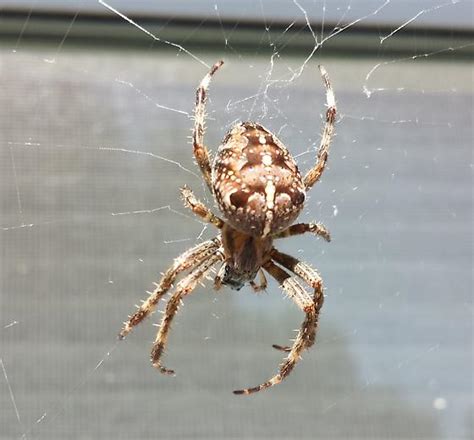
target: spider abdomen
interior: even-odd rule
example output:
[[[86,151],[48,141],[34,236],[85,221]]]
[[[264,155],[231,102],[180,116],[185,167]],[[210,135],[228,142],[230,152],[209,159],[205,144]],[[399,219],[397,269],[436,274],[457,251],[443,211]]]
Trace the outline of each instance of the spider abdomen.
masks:
[[[219,149],[212,168],[212,185],[218,205],[229,223],[236,229],[253,236],[266,236],[285,229],[297,218],[303,206],[305,198],[305,188],[296,163],[281,141],[261,125],[249,122],[244,122],[233,127],[224,139]]]

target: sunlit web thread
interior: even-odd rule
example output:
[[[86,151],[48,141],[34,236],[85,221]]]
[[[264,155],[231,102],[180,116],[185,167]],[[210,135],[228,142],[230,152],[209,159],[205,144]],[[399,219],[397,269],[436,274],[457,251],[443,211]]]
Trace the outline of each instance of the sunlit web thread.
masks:
[[[18,324],[19,322],[16,320],[15,320],[11,322],[10,323],[3,326],[3,329],[7,329],[12,327]]]
[[[81,149],[88,150],[111,151],[141,155],[149,156],[155,159],[161,160],[175,165],[179,168],[188,173],[196,177],[201,178],[198,175],[178,162],[156,154],[151,152],[146,151],[129,149],[118,147],[111,147],[101,146],[97,147],[85,146],[81,146]],[[28,147],[40,147],[43,145],[39,142],[17,142],[7,141],[7,145],[12,145]],[[66,149],[69,148],[69,145],[59,144],[49,144],[47,148],[62,148]]]
[[[19,214],[19,218],[22,225],[24,224],[23,219],[23,212],[21,199],[19,186],[18,181],[17,172],[13,151],[12,146],[9,147],[10,151],[11,163],[12,167],[15,186],[16,192],[18,210]]]
[[[12,52],[16,52],[19,46],[25,31],[29,23],[31,16],[36,5],[38,0],[35,0],[30,9],[25,20],[21,29],[14,48]]]
[[[184,171],[191,174],[196,177],[199,178],[197,174],[185,167],[178,162],[164,157],[151,152],[121,148],[109,147],[98,147],[97,150],[112,151],[130,153],[149,156],[166,162],[171,163],[177,166]]]
[[[19,412],[16,402],[11,384],[8,378],[8,377],[4,363],[2,358],[0,358],[0,363],[4,378],[8,388],[11,402],[19,425],[21,430],[23,431],[23,425]]]
[[[136,215],[139,214],[152,214],[163,210],[167,210],[175,214],[179,215],[188,219],[193,219],[193,217],[182,213],[176,210],[172,209],[170,205],[167,205],[163,206],[151,209],[146,209],[130,211],[114,212],[111,213],[112,216]]]
[[[441,53],[453,51],[461,49],[468,47],[474,46],[474,43],[468,43],[463,45],[441,49],[432,52],[420,54],[388,61],[378,63],[368,72],[365,78],[365,82],[362,88],[365,95],[370,98],[372,94],[377,91],[382,91],[387,89],[383,88],[375,88],[369,89],[367,85],[369,80],[376,70],[377,71],[380,67],[405,61],[414,60],[421,58],[425,58],[436,55]]]
[[[22,146],[27,148],[38,147],[42,147],[42,143],[29,141],[23,142],[16,142],[8,141],[7,143],[10,147],[11,157],[17,196],[17,200],[20,216],[20,224],[8,226],[0,226],[0,231],[6,231],[54,224],[71,220],[69,219],[58,219],[33,223],[24,223],[22,217],[23,213],[20,194],[16,176],[16,168],[13,155],[12,146]],[[195,173],[178,162],[150,152],[138,150],[133,150],[119,147],[115,148],[111,147],[95,147],[83,146],[82,149],[89,150],[96,150],[115,151],[124,153],[128,153],[140,155],[144,155],[173,164],[184,171],[196,177],[200,177]],[[158,208],[108,213],[114,216],[138,214],[151,214],[166,209],[175,214],[197,221],[195,216],[189,216],[173,209],[169,204]],[[57,144],[55,145],[48,145],[48,147],[67,149],[68,145]]]
[[[237,57],[241,59],[242,57],[233,47],[229,42],[230,38],[238,26],[238,20],[236,23],[229,33],[226,33],[225,30],[219,11],[217,3],[213,6],[220,24],[221,30],[224,40],[225,47],[231,50]]]
[[[138,93],[139,95],[143,97],[150,102],[155,106],[158,108],[174,112],[188,116],[191,116],[188,112],[163,105],[156,102],[152,100],[152,98],[146,94],[130,82],[116,78],[115,81],[120,84],[122,84],[128,86]]]
[[[249,111],[247,119],[252,121],[253,117],[252,116],[254,112],[257,102],[259,96],[267,97],[268,90],[270,86],[270,79],[273,73],[274,67],[274,60],[276,56],[279,56],[279,52],[277,48],[277,45],[272,39],[270,32],[269,33],[270,28],[267,22],[263,7],[263,4],[260,0],[260,7],[262,18],[268,41],[269,46],[272,48],[273,52],[270,58],[270,66],[266,74],[259,87],[258,93],[254,94],[255,98]],[[260,116],[263,120],[267,113],[267,108],[264,101],[262,108],[262,112]]]
[[[386,36],[380,38],[380,44],[383,44],[385,40],[386,40],[414,21],[419,17],[427,13],[429,13],[437,10],[447,6],[451,6],[456,4],[460,2],[460,0],[450,0],[452,1],[439,5],[437,5],[431,8],[424,9],[420,11],[413,17],[408,20],[399,26]]]
[[[69,24],[69,25],[61,41],[58,46],[55,54],[53,58],[51,59],[46,59],[44,60],[48,62],[55,63],[56,62],[56,58],[60,53],[65,42],[77,18],[79,14],[81,9],[79,8],[76,12]]]
[[[260,96],[261,94],[264,98],[268,97],[268,90],[270,86],[270,82],[269,81],[272,75],[274,67],[274,58],[279,54],[275,50],[270,59],[270,66],[267,72],[264,80],[262,80],[259,90],[255,96]],[[249,111],[248,115],[248,119],[252,121],[252,115],[255,109],[256,104],[258,99],[254,99],[253,103]],[[261,115],[259,117],[263,119],[266,115],[267,111],[265,106]]]
[[[102,5],[134,26],[138,29],[158,42],[172,46],[176,48],[185,53],[209,69],[210,67],[209,65],[186,49],[182,46],[176,43],[171,42],[167,40],[162,39],[156,36],[152,33],[125,15],[102,0],[98,0],[98,3]]]
[[[389,4],[391,0],[386,0],[383,4],[364,16],[356,19],[345,25],[340,27],[336,26],[332,32],[324,38],[321,32],[321,39],[319,42],[317,36],[314,31],[306,11],[297,0],[293,0],[293,2],[300,10],[304,14],[306,25],[310,31],[315,43],[315,44],[312,50],[297,70],[292,72],[291,78],[284,80],[281,79],[272,81],[268,80],[268,82],[285,82],[290,83],[299,77],[300,77],[306,66],[315,54],[324,43],[332,38],[366,19],[376,15]],[[271,60],[271,66],[270,71],[273,71],[273,58],[287,45],[285,44],[276,49],[276,45],[275,45],[273,54]],[[265,91],[268,90],[268,85],[265,90],[260,89],[256,94],[250,97],[244,99],[247,100],[258,97],[265,94]],[[295,23],[291,23],[284,32],[285,32]],[[338,23],[344,19],[342,18]]]
[[[403,119],[395,120],[381,119],[374,116],[359,116],[347,114],[348,113],[342,114],[340,112],[339,117],[340,122],[344,119],[349,119],[361,121],[368,121],[394,125],[411,124],[422,126],[449,127],[448,128],[452,127],[452,124],[449,122],[440,122],[422,121],[418,118],[414,119]],[[404,88],[399,89],[404,91]]]
[[[145,93],[131,82],[118,78],[114,78],[114,81],[119,84],[124,85],[129,87],[140,96],[141,96],[151,103],[157,108],[173,112],[184,115],[184,116],[191,117],[190,113],[184,110],[179,109],[167,106],[153,100],[150,96]],[[40,57],[41,61],[50,64],[54,64],[56,56],[58,55],[59,51],[56,51],[55,57],[51,59],[41,58]],[[89,76],[90,72],[86,69],[73,69],[79,71]],[[31,146],[40,145],[39,143],[32,142],[26,143],[25,141],[25,145],[28,144]],[[71,21],[70,27],[72,27],[73,21]],[[12,52],[16,52],[15,48]]]
[[[295,4],[303,13],[305,17],[307,27],[309,28],[315,40],[315,44],[311,52],[304,61],[298,70],[295,72],[293,74],[289,81],[292,81],[300,76],[311,59],[316,52],[325,42],[358,23],[370,17],[377,15],[384,7],[390,3],[390,0],[386,0],[383,4],[370,13],[360,18],[356,19],[352,21],[346,25],[339,28],[335,28],[334,31],[320,41],[318,41],[317,37],[312,29],[307,13],[297,1],[293,0]]]

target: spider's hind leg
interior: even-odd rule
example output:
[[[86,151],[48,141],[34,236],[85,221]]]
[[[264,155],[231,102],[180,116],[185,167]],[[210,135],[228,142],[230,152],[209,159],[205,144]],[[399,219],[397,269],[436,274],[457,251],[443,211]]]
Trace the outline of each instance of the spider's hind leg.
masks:
[[[296,338],[284,362],[280,365],[279,372],[267,381],[255,387],[248,388],[234,391],[234,394],[249,394],[254,393],[278,384],[286,378],[291,372],[299,360],[304,349],[308,348],[314,340],[313,334],[317,323],[319,309],[311,296],[296,279],[272,261],[270,261],[264,265],[265,270],[280,283],[281,287],[292,300],[304,311],[306,316],[303,322]]]
[[[306,263],[301,261],[290,255],[282,253],[275,249],[273,249],[271,254],[273,259],[278,263],[298,276],[311,286],[314,290],[314,296],[313,300],[316,305],[316,311],[318,315],[324,301],[322,280],[318,272]],[[287,352],[291,351],[291,347],[272,344],[273,348],[282,351]],[[310,339],[308,347],[314,344],[316,329],[315,327]]]

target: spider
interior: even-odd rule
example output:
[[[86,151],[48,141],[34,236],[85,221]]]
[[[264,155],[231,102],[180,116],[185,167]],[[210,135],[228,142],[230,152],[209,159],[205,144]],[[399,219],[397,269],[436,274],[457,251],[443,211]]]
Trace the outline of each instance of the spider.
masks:
[[[326,69],[319,67],[326,92],[327,109],[325,121],[315,166],[302,177],[294,160],[282,142],[266,128],[255,122],[242,122],[232,127],[223,140],[211,165],[210,155],[204,144],[205,118],[205,106],[211,78],[224,63],[219,60],[210,70],[197,88],[192,139],[194,154],[206,184],[214,196],[224,219],[217,216],[195,197],[191,189],[185,187],[180,190],[185,205],[204,221],[216,227],[221,232],[215,238],[201,243],[177,257],[147,298],[123,326],[118,338],[124,339],[131,330],[154,311],[161,298],[174,286],[174,291],[167,303],[151,353],[152,364],[162,373],[173,375],[174,371],[164,367],[161,361],[172,321],[184,297],[192,292],[200,281],[210,272],[214,265],[221,263],[214,281],[215,290],[224,285],[239,291],[247,282],[257,293],[267,287],[265,272],[277,280],[283,290],[306,315],[292,346],[272,345],[277,349],[287,353],[278,373],[258,386],[233,391],[237,394],[251,394],[278,384],[290,374],[304,351],[314,344],[319,320],[319,313],[324,301],[322,280],[317,271],[307,264],[277,250],[273,245],[273,240],[311,232],[330,242],[329,231],[320,223],[293,223],[303,208],[306,193],[320,178],[326,165],[330,143],[333,135],[336,112],[335,98]],[[179,275],[188,272],[177,284],[173,284]],[[306,290],[300,280],[310,286],[311,293]]]

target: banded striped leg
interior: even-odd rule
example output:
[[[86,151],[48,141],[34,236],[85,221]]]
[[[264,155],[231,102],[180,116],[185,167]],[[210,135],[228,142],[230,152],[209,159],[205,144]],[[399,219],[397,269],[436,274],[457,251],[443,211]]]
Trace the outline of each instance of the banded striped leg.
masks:
[[[207,93],[211,79],[218,69],[223,65],[223,60],[216,63],[202,80],[196,91],[196,101],[194,113],[194,119],[195,123],[193,133],[193,148],[195,157],[208,186],[212,192],[211,181],[211,168],[208,150],[207,149],[204,144],[205,120],[205,106],[207,98]]]
[[[164,315],[161,322],[160,327],[153,345],[151,352],[151,360],[154,367],[158,369],[161,373],[168,374],[174,374],[174,371],[166,368],[161,364],[160,359],[165,348],[172,320],[178,310],[183,297],[191,293],[196,287],[201,280],[216,262],[220,261],[224,258],[218,250],[204,261],[189,274],[179,282],[174,293],[167,303]]]
[[[328,152],[334,131],[334,125],[337,111],[336,108],[335,96],[331,86],[328,74],[323,66],[318,66],[326,89],[326,98],[327,104],[326,119],[319,147],[318,152],[316,165],[304,176],[304,183],[307,190],[313,186],[320,178],[325,168],[328,157]]]
[[[306,263],[298,260],[290,255],[282,253],[275,249],[273,249],[271,255],[276,262],[300,277],[314,289],[314,297],[313,299],[316,307],[317,319],[324,300],[322,280],[318,272]],[[291,347],[278,345],[275,344],[272,346],[276,349],[287,352],[291,351]],[[309,346],[313,345],[315,338],[317,327],[317,321],[315,327],[314,327]]]
[[[276,239],[284,238],[296,235],[300,235],[309,232],[313,233],[316,235],[320,236],[324,239],[329,242],[331,241],[330,233],[328,229],[324,225],[320,223],[298,223],[300,224],[295,224],[280,232],[274,235],[273,238]]]
[[[312,297],[295,278],[290,276],[291,275],[271,261],[264,265],[265,270],[278,281],[285,292],[298,306],[306,315],[299,332],[284,362],[280,365],[279,372],[269,380],[255,387],[238,390],[234,391],[234,394],[249,394],[257,392],[275,385],[281,382],[289,375],[300,358],[302,351],[311,345],[313,338],[314,331],[317,321],[317,309]]]
[[[210,223],[220,229],[224,226],[224,221],[215,215],[201,202],[197,199],[191,189],[185,186],[186,187],[181,188],[181,195],[182,195],[185,207],[192,209],[193,213],[202,218],[204,222]]]
[[[130,316],[128,321],[124,323],[123,327],[119,334],[119,339],[124,339],[132,329],[155,310],[156,306],[160,300],[172,286],[172,284],[180,273],[184,271],[192,268],[200,264],[214,254],[221,245],[221,240],[219,236],[214,239],[201,243],[185,252],[175,259],[171,267],[165,273],[162,277],[159,283],[155,283],[155,288],[152,292],[148,292],[149,296],[142,304],[134,314]]]

